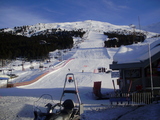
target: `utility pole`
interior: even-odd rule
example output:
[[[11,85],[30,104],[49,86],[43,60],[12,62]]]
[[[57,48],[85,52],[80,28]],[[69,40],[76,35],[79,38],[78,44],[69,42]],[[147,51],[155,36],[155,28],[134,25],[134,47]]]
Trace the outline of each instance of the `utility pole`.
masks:
[[[150,43],[148,43],[148,47],[149,51],[148,54],[149,52],[149,57],[150,69],[150,73],[151,85],[151,89],[152,99],[153,97],[153,82],[152,71],[152,67],[151,54],[150,47]]]

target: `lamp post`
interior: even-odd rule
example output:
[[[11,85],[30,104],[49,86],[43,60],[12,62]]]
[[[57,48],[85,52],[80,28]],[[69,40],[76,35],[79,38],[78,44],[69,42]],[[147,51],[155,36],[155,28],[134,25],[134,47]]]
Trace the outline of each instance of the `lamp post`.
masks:
[[[151,54],[150,47],[150,43],[148,43],[148,47],[149,51],[148,50],[149,55],[149,59],[150,67],[150,73],[151,85],[151,89],[152,99],[153,97],[153,82],[152,71],[152,67]]]

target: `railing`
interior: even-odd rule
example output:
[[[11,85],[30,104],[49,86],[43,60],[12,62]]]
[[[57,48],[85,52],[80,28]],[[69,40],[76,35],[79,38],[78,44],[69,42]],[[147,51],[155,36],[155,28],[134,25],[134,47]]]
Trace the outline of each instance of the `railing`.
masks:
[[[110,96],[110,100],[109,98],[111,105],[116,105],[114,104],[119,105],[134,105],[132,106],[137,105],[143,105],[152,103],[152,97],[150,92],[147,92],[143,93],[129,93],[131,94],[125,93],[111,94]]]
[[[131,94],[132,96],[131,95],[132,99],[132,105],[139,105],[148,104],[152,103],[152,99],[151,92],[147,92],[143,93],[133,93]]]

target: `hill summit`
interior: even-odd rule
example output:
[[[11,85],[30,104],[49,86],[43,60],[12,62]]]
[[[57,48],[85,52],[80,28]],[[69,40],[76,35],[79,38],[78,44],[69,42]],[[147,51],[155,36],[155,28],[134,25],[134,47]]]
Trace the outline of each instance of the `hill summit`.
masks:
[[[74,30],[81,30],[86,31],[91,30],[107,32],[110,31],[122,31],[126,30],[127,31],[131,31],[133,32],[134,30],[140,32],[145,32],[147,31],[140,30],[133,27],[131,26],[133,25],[115,25],[105,22],[95,21],[91,20],[87,20],[85,21],[72,22],[56,23],[38,23],[34,25],[17,26],[13,28],[9,28],[1,29],[0,32],[8,32],[13,34],[26,36],[29,37],[38,33],[39,34],[44,34],[44,32],[51,32],[51,31],[56,29],[57,30],[65,30],[69,31]]]

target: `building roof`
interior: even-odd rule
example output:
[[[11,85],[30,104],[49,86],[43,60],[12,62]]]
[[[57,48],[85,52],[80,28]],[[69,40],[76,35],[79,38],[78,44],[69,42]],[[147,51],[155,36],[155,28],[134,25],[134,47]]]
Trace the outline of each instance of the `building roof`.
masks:
[[[146,38],[145,42],[131,45],[123,46],[121,46],[117,52],[113,57],[113,61],[119,63],[131,63],[143,61],[149,58],[149,49],[151,53],[151,57],[152,56],[158,52],[160,51],[160,37],[157,38],[147,39]]]
[[[149,43],[144,43],[140,45],[136,45],[122,46],[119,50],[115,55],[113,58],[114,61],[113,62],[110,66],[110,69],[116,70],[124,68],[137,68],[144,67],[144,68],[148,66],[149,64],[149,49],[150,47],[150,51],[152,58],[151,56],[151,61],[153,62],[159,59],[160,59],[160,39],[158,39],[153,42],[148,44]]]

